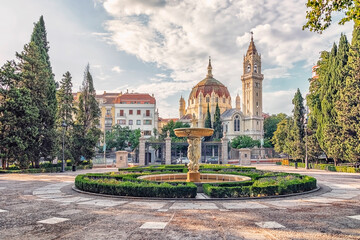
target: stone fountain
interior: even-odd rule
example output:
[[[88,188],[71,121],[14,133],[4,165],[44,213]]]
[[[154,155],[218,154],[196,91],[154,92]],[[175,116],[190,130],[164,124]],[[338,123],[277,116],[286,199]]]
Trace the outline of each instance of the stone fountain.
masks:
[[[214,130],[209,128],[177,128],[179,129],[174,129],[174,132],[176,136],[181,137],[187,137],[187,141],[189,145],[188,148],[188,152],[187,156],[190,162],[188,165],[189,170],[187,174],[187,182],[200,182],[199,162],[201,155],[201,137],[211,136],[213,134]]]

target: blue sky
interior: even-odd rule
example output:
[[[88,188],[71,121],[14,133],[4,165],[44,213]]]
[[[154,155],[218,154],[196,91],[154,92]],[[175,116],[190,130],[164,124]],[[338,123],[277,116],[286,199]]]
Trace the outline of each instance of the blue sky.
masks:
[[[0,9],[0,65],[15,57],[15,51],[20,52],[29,40],[34,24],[42,14],[45,20],[50,46],[50,58],[57,82],[67,70],[73,75],[74,92],[78,90],[83,78],[84,67],[89,63],[94,79],[95,88],[99,92],[130,91],[154,93],[161,117],[178,117],[178,101],[181,95],[187,99],[192,87],[204,78],[207,72],[208,55],[212,57],[213,74],[215,78],[227,86],[234,102],[237,93],[241,94],[241,81],[243,58],[250,40],[250,31],[254,32],[255,45],[262,56],[262,69],[264,74],[263,97],[264,112],[271,113],[283,112],[290,114],[292,109],[291,100],[299,87],[304,96],[308,90],[308,79],[311,75],[311,67],[317,61],[320,51],[329,50],[334,42],[338,42],[341,31],[351,39],[352,23],[340,26],[335,23],[321,35],[301,30],[306,14],[305,0],[270,1],[260,0],[200,0],[196,1],[190,0],[75,0],[13,0],[3,2]]]

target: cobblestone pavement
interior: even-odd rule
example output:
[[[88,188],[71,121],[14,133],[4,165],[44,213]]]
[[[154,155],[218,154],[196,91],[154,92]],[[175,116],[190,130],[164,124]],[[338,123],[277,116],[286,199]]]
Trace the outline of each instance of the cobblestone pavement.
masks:
[[[340,239],[360,239],[360,174],[337,173],[314,170],[295,169],[288,167],[269,165],[256,165],[258,169],[277,171],[296,172],[316,177],[321,187],[320,191],[314,193],[293,197],[270,199],[209,201],[159,200],[130,199],[103,197],[79,193],[72,190],[73,182],[76,175],[82,173],[116,171],[116,169],[101,169],[85,170],[74,172],[43,174],[0,174],[0,239],[157,239]]]

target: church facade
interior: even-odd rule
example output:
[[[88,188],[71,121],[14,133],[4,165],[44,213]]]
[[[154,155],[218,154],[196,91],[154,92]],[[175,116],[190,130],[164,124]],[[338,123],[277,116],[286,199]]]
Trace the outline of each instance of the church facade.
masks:
[[[213,77],[212,70],[211,59],[209,59],[208,72],[205,79],[199,82],[192,90],[188,99],[187,109],[185,99],[181,97],[179,103],[179,113],[180,121],[190,123],[192,127],[204,127],[204,125],[208,107],[213,121],[216,105],[218,105],[220,109],[223,131],[230,140],[241,135],[246,135],[258,140],[263,138],[263,124],[264,120],[262,112],[262,84],[264,77],[261,71],[261,55],[257,52],[252,36],[251,41],[243,61],[243,75],[241,76],[243,100],[241,104],[240,95],[236,95],[235,103],[236,107],[232,109],[231,98],[227,87]]]

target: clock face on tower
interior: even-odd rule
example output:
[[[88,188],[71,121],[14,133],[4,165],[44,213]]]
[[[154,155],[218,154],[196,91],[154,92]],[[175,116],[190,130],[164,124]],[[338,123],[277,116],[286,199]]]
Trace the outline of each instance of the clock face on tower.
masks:
[[[247,72],[250,72],[251,68],[251,65],[249,63],[247,67]]]

